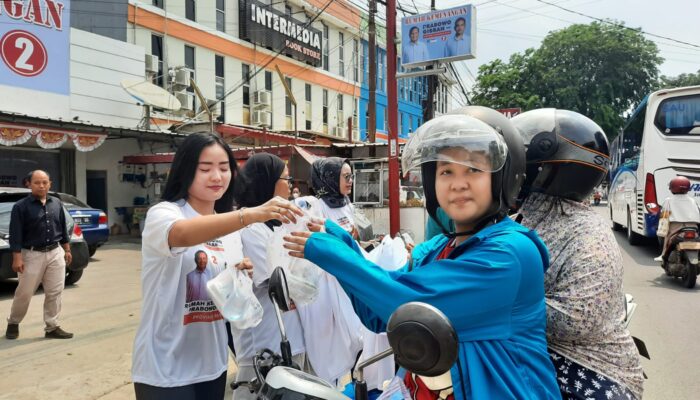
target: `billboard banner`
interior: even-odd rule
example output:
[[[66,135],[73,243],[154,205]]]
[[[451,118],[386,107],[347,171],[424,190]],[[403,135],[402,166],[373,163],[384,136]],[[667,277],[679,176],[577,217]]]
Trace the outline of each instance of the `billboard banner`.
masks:
[[[279,51],[283,49],[282,53],[300,61],[305,62],[317,67],[322,65],[322,32],[290,16],[286,15],[263,3],[253,0],[240,0],[239,4],[240,10],[240,37],[253,43]]]
[[[0,85],[5,85],[69,96],[70,80],[69,72],[70,58],[70,0],[35,0],[31,1],[0,1]]]
[[[472,4],[459,7],[406,17],[402,18],[402,64],[405,68],[431,64],[435,62],[449,62],[475,58],[476,52],[476,9]]]

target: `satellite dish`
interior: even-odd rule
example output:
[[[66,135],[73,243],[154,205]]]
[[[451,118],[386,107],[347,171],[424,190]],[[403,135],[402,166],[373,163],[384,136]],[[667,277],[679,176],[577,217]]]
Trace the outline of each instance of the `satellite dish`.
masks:
[[[140,78],[127,78],[121,81],[121,85],[127,93],[128,93],[137,100],[145,105],[168,110],[178,110],[182,107],[180,101],[174,96],[162,88]]]

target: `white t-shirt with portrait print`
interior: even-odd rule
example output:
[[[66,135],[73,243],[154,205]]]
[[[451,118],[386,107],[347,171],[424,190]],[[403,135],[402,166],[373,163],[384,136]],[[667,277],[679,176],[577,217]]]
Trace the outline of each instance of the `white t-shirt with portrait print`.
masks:
[[[176,221],[200,216],[185,200],[174,203],[170,202],[160,202],[148,211],[142,236],[142,300],[141,322],[136,334],[132,359],[132,381],[160,387],[177,387],[216,379],[227,370],[227,334],[225,330],[225,321],[206,292],[206,282],[217,275],[227,267],[231,268],[243,259],[240,235],[236,232],[200,245],[181,248],[170,248],[168,241],[169,232]],[[196,261],[199,252],[204,252],[207,262],[204,270],[198,269]]]

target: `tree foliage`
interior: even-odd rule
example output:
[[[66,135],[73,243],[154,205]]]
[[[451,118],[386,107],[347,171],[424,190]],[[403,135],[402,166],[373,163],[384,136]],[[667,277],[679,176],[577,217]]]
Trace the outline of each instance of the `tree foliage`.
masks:
[[[593,119],[603,128],[610,138],[614,137],[623,123],[622,114],[630,109],[658,85],[658,67],[663,61],[654,42],[648,40],[638,31],[616,24],[595,22],[587,25],[579,24],[548,34],[538,49],[529,49],[522,53],[512,55],[508,63],[498,60],[481,66],[474,89],[473,103],[495,108],[519,107],[525,110],[544,107],[553,107],[577,111]]]
[[[700,85],[700,70],[698,70],[697,73],[687,73],[681,74],[675,77],[662,76],[659,85],[659,89],[665,89],[679,87],[691,86]]]

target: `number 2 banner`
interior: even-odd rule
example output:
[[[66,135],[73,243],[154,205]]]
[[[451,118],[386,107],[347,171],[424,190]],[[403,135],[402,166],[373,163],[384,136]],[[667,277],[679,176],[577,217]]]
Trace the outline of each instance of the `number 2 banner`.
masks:
[[[69,95],[70,33],[70,0],[26,0],[22,1],[0,1],[0,85],[12,86],[60,94]]]

